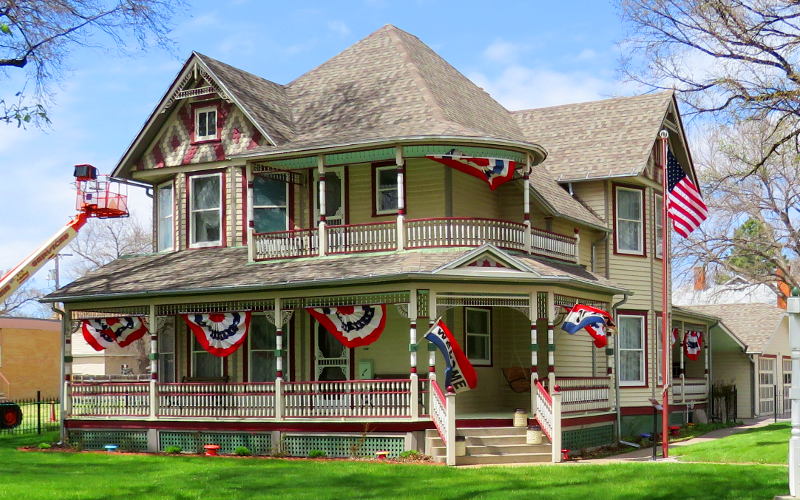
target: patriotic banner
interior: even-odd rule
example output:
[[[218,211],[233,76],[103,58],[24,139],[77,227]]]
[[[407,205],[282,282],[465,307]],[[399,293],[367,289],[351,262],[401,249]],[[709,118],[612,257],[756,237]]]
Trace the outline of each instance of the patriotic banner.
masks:
[[[124,317],[113,317],[94,319],[87,319],[82,321],[81,329],[83,336],[87,343],[97,351],[101,351],[109,347],[115,343],[121,347],[125,347],[144,336],[148,331],[146,320],[142,317],[132,316]]]
[[[680,335],[679,330],[677,327],[672,330],[672,333],[670,339],[670,345],[673,346],[680,340]]]
[[[594,344],[598,349],[606,346],[608,342],[607,337],[607,328],[615,326],[609,313],[603,310],[582,304],[575,304],[569,311],[561,327],[565,331],[570,334],[574,334],[584,328],[594,339]]]
[[[386,318],[386,303],[376,305],[344,306],[334,307],[312,308],[306,309],[312,317],[322,325],[347,348],[351,348],[368,345],[376,341],[384,330]]]
[[[483,180],[487,182],[492,191],[504,183],[512,179],[516,168],[516,162],[512,160],[493,158],[467,157],[455,150],[451,150],[447,155],[428,155],[427,158]]]
[[[225,357],[236,351],[245,340],[251,319],[251,311],[243,312],[214,313],[206,314],[182,314],[181,316],[192,332],[200,345],[209,353],[218,357]]]
[[[430,330],[426,333],[424,337],[438,348],[442,353],[445,363],[445,387],[452,387],[456,393],[466,391],[477,387],[477,375],[474,368],[459,346],[452,334],[440,318]]]
[[[687,358],[694,361],[698,360],[702,349],[702,332],[687,330],[684,337],[684,351]]]

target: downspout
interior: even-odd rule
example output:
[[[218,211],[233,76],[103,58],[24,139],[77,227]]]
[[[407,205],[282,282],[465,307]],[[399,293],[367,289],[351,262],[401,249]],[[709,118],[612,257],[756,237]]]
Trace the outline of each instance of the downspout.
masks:
[[[621,415],[620,386],[619,371],[620,367],[619,342],[619,332],[614,337],[615,341],[614,346],[614,378],[616,410],[616,428],[617,440],[621,442]],[[614,318],[614,322],[618,324],[617,309],[628,301],[630,294],[624,293],[622,299],[614,304],[613,304],[611,313]]]
[[[608,232],[603,232],[602,236],[592,242],[591,247],[591,270],[593,273],[597,273],[597,261],[596,263],[597,255],[597,246],[607,240],[608,236]],[[608,263],[606,263],[606,267],[608,267]]]
[[[66,431],[64,423],[66,396],[66,391],[65,378],[66,374],[65,367],[65,344],[67,332],[66,323],[66,312],[54,303],[51,306],[52,311],[60,317],[61,327],[61,333],[59,345],[60,353],[60,368],[59,391],[60,422],[59,429],[59,441],[64,444],[67,439]]]

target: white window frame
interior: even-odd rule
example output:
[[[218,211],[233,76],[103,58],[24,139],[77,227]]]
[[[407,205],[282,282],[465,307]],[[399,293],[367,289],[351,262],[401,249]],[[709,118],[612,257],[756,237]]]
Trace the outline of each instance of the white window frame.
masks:
[[[615,202],[615,232],[616,252],[620,254],[635,255],[645,255],[644,242],[644,192],[642,189],[623,187],[625,186],[615,186],[616,191]],[[640,207],[638,220],[634,219],[623,219],[620,217],[619,202],[620,198],[619,195],[620,191],[627,191],[636,193],[639,198],[639,205]],[[638,246],[638,249],[623,249],[620,244],[620,240],[619,236],[620,232],[620,221],[631,222],[638,222],[640,226]]]
[[[218,360],[220,366],[219,371],[219,377],[224,377],[224,367],[225,357],[218,357],[211,354],[202,347],[195,336],[190,332],[187,334],[191,335],[190,349],[191,363],[191,377],[195,378],[198,377],[197,372],[197,368],[198,364],[196,358],[196,354],[202,353],[202,354],[210,356],[214,359]]]
[[[188,215],[189,220],[190,234],[190,248],[199,248],[219,246],[222,244],[222,239],[225,237],[223,229],[223,208],[224,204],[223,195],[223,179],[221,173],[213,173],[211,174],[197,175],[189,177],[189,211]],[[195,180],[208,177],[213,177],[215,176],[219,178],[219,208],[194,210],[194,197],[195,193],[194,184]],[[204,242],[196,242],[196,229],[193,216],[195,212],[200,212],[202,211],[217,211],[219,216],[219,239],[214,241]]]
[[[655,334],[656,350],[656,362],[655,364],[657,372],[655,380],[657,386],[661,386],[663,383],[663,375],[662,355],[663,351],[661,334],[662,330],[662,315],[657,313],[654,315],[655,321],[655,327],[653,330],[657,333]],[[668,357],[670,357],[671,353],[670,351]]]
[[[276,182],[281,182],[284,184],[285,194],[285,205],[257,205],[255,202],[256,198],[255,193],[255,180],[258,174],[255,174],[253,180],[253,212],[252,210],[253,218],[253,223],[255,228],[256,211],[259,209],[284,208],[285,212],[285,227],[284,231],[289,230],[289,183],[284,179],[281,180],[268,177]]]
[[[663,208],[663,194],[654,194],[654,207],[653,211],[654,217],[654,239],[653,237],[654,244],[653,255],[658,259],[663,259],[663,246],[662,242],[663,226],[662,222],[663,220],[662,216]]]
[[[177,359],[176,354],[177,334],[176,321],[174,317],[170,317],[171,321],[165,322],[162,328],[170,328],[172,335],[172,345],[167,346],[163,339],[162,333],[158,337],[158,368],[159,378],[161,382],[176,382],[177,373]],[[168,372],[164,368],[163,362],[166,358],[166,355],[172,355],[173,368],[172,373]],[[167,373],[170,375],[167,378]]]
[[[375,167],[374,172],[375,172],[374,179],[375,215],[392,215],[397,214],[399,207],[399,198],[398,201],[398,205],[393,208],[385,209],[380,208],[381,193],[383,192],[390,191],[390,189],[381,189],[380,184],[380,175],[382,171],[393,171],[395,174],[395,180],[394,191],[397,192],[398,188],[398,184],[397,165],[388,165],[382,166]]]
[[[204,107],[196,108],[194,111],[194,121],[195,131],[194,137],[196,142],[217,140],[219,136],[219,125],[218,127],[219,112],[217,106],[206,106]],[[208,131],[208,125],[207,114],[210,112],[214,112],[215,119],[214,124],[214,134],[199,135],[200,127],[201,115],[206,123],[206,131]]]
[[[619,372],[620,382],[620,386],[645,386],[647,378],[646,347],[646,316],[637,314],[618,314],[618,329],[620,330],[617,337],[617,353],[620,357],[620,368]],[[640,322],[641,326],[641,336],[640,343],[641,347],[637,349],[629,348],[623,348],[621,340],[623,319],[634,318]],[[622,358],[622,351],[640,352],[640,378],[636,380],[627,380],[623,381],[621,377],[623,372],[621,368]]]
[[[492,322],[491,309],[466,307],[465,309],[464,318],[465,343],[464,348],[466,353],[470,352],[469,345],[471,337],[488,338],[488,359],[468,357],[469,361],[474,365],[479,366],[491,366],[493,355]],[[469,317],[469,311],[477,311],[486,315],[488,332],[470,332]]]
[[[274,351],[274,349],[254,349],[252,346],[252,340],[253,336],[248,334],[247,341],[248,352],[247,353],[248,358],[247,359],[248,367],[247,372],[248,381],[253,383],[253,369],[254,365],[253,360],[253,354],[257,352],[265,352]],[[282,368],[284,381],[288,381],[289,365],[290,357],[287,343],[290,327],[289,323],[283,331],[283,344],[282,348],[283,352],[283,359]],[[272,324],[267,317],[266,321],[268,324]],[[261,315],[261,317],[266,317],[265,315]],[[255,319],[255,315],[252,317]]]
[[[157,186],[156,223],[157,232],[156,241],[157,252],[163,252],[175,250],[176,237],[175,218],[175,196],[174,182],[171,180]],[[171,232],[170,237],[170,246],[162,248],[160,247],[161,237],[161,223],[162,219],[170,219],[169,227]],[[161,212],[161,201],[162,191],[169,190],[171,200],[170,207],[170,215],[164,216]]]

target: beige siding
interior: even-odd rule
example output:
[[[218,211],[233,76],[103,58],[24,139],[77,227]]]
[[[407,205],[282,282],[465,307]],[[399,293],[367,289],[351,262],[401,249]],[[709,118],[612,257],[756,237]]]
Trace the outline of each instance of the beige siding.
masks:
[[[491,191],[485,181],[459,171],[454,171],[452,176],[453,182],[453,217],[467,217],[500,218],[500,207],[499,198],[495,192]]]
[[[715,353],[713,357],[713,362],[712,369],[716,383],[735,384],[737,391],[737,418],[752,418],[752,389],[753,383],[752,364],[744,353],[726,353]]]
[[[410,218],[445,217],[444,177],[444,167],[428,160],[420,159],[409,159],[406,164],[407,208],[407,214]]]

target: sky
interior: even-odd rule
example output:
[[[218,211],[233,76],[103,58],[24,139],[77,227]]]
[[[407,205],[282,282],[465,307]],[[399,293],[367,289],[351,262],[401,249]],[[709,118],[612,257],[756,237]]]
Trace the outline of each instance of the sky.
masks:
[[[453,1],[417,0],[396,1],[378,0],[276,2],[263,0],[187,1],[186,8],[176,16],[170,36],[174,43],[167,49],[158,47],[121,54],[117,50],[103,49],[104,40],[96,38],[92,46],[69,52],[60,84],[56,85],[49,111],[52,124],[44,130],[0,125],[0,230],[4,237],[0,247],[0,269],[10,268],[61,228],[75,214],[72,165],[91,162],[103,173],[110,173],[193,50],[284,85],[389,23],[415,35],[510,110],[586,101],[637,93],[633,86],[624,82],[618,70],[619,44],[626,31],[613,4],[604,0]],[[132,216],[149,222],[151,205],[141,189],[131,188]],[[20,89],[20,75],[0,75],[0,95],[6,98]],[[52,290],[52,285],[43,270],[32,280],[39,289]]]

